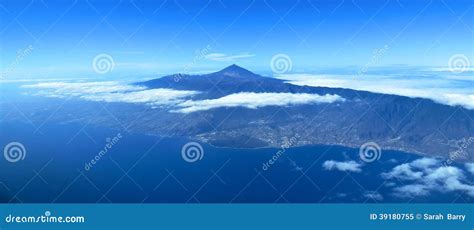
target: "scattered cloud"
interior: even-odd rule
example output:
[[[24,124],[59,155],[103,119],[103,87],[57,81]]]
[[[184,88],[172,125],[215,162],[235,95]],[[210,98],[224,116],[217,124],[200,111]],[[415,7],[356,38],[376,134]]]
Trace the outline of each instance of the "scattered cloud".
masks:
[[[247,54],[229,55],[221,53],[212,53],[205,55],[205,57],[208,60],[217,61],[230,62],[235,61],[239,59],[254,57],[256,55],[252,54]]]
[[[414,76],[406,75],[367,75],[355,77],[354,75],[320,74],[283,74],[278,76],[279,79],[283,79],[292,84],[298,85],[315,86],[337,88],[344,88],[367,91],[377,93],[390,94],[411,97],[416,97],[430,99],[439,103],[454,106],[462,106],[468,109],[474,109],[474,95],[472,92],[474,78],[467,76],[458,76],[454,77],[450,75],[441,76],[437,75],[418,75]]]
[[[284,93],[264,93],[243,92],[239,93],[231,94],[220,98],[195,101],[189,100],[179,104],[177,106],[182,108],[174,111],[174,112],[187,113],[206,110],[223,107],[244,107],[252,109],[267,106],[283,106],[307,104],[331,103],[339,101],[344,101],[345,99],[337,95],[331,95],[329,94],[323,95],[300,93],[302,94]]]
[[[466,192],[469,196],[474,196],[474,185],[467,181],[463,170],[457,167],[451,166],[443,166],[439,160],[431,158],[422,158],[411,162],[402,164],[395,167],[390,171],[386,173],[382,173],[382,178],[399,182],[408,183],[404,185],[393,189],[395,196],[404,197],[412,197],[429,195],[432,191],[445,192],[455,191]],[[466,164],[466,168],[470,171],[473,164]]]
[[[394,168],[389,172],[387,173],[383,173],[382,176],[386,179],[393,179],[410,180],[414,180],[421,179],[423,175],[423,172],[421,172],[413,171],[411,166],[407,163],[401,165],[399,165]]]
[[[421,196],[428,195],[429,193],[429,187],[423,184],[410,184],[408,185],[404,185],[400,187],[397,187],[394,189],[396,193],[395,194],[396,196],[401,197],[408,197]]]
[[[347,172],[347,171],[352,172],[360,172],[362,171],[360,167],[363,165],[354,161],[350,161],[342,162],[332,160],[328,160],[323,163],[323,168],[326,170],[337,170]]]

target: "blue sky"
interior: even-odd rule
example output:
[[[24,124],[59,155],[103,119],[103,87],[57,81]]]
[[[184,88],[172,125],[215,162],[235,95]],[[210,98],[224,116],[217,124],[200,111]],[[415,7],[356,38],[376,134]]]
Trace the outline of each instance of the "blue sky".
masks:
[[[114,68],[109,74],[141,74],[203,71],[217,69],[235,63],[254,70],[269,71],[271,58],[277,54],[284,54],[291,58],[293,71],[305,71],[325,67],[365,66],[372,61],[375,52],[386,47],[386,51],[372,66],[408,65],[413,66],[447,66],[450,57],[456,54],[463,54],[470,60],[474,60],[474,9],[470,0],[444,1],[409,0],[367,1],[350,0],[312,1],[228,1],[224,0],[198,1],[138,1],[134,0],[112,1],[58,1],[34,0],[30,1],[2,1],[0,7],[1,18],[0,27],[2,62],[3,68],[10,68],[11,76],[79,76],[95,74],[91,64],[97,55],[106,54],[113,58]],[[29,46],[31,50],[25,55],[19,55],[19,51],[24,53]]]

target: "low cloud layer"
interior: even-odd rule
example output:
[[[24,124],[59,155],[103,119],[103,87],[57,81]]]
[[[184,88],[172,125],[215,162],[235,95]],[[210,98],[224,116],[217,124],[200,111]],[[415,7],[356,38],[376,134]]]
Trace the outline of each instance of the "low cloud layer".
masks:
[[[465,171],[455,166],[444,166],[437,159],[429,158],[422,158],[411,162],[402,164],[395,167],[390,171],[382,174],[382,177],[390,182],[401,182],[405,185],[393,188],[394,195],[401,197],[412,197],[429,195],[432,191],[443,192],[441,193],[454,191],[463,192],[474,197],[474,185],[467,181],[466,178]],[[467,163],[466,167],[470,172],[471,165]]]
[[[157,106],[162,105],[174,105],[183,101],[184,98],[197,94],[199,92],[193,91],[178,90],[166,89],[152,89],[148,90],[128,92],[117,92],[104,94],[94,95],[84,95],[80,97],[87,100],[97,101],[114,102],[137,103],[144,103]]]
[[[167,88],[150,89],[140,86],[127,84],[123,84],[118,82],[44,82],[35,84],[23,85],[21,88],[35,90],[32,94],[41,96],[61,98],[66,98],[73,97],[91,101],[115,102],[134,103],[141,103],[153,106],[165,106],[170,109],[170,112],[185,113],[189,113],[227,107],[243,107],[253,109],[268,106],[287,106],[307,104],[332,103],[345,100],[337,95],[330,95],[279,93],[256,93],[246,92],[227,95],[221,98],[202,100],[192,100],[193,96],[201,93],[197,91],[166,89]]]
[[[104,82],[45,82],[33,84],[25,85],[21,86],[24,88],[35,89],[43,90],[39,93],[43,93],[47,96],[63,97],[74,96],[81,96],[85,94],[93,94],[106,93],[121,92],[142,90],[146,89],[143,87],[126,84],[121,84],[116,82],[110,81]]]
[[[345,172],[359,172],[363,171],[361,169],[362,164],[358,163],[354,161],[350,161],[342,162],[332,160],[328,160],[323,163],[323,168],[326,170],[337,170]]]
[[[24,85],[23,88],[40,90],[33,94],[49,97],[56,97],[60,98],[75,97],[92,101],[116,102],[135,103],[143,103],[155,106],[166,105],[174,105],[183,102],[185,98],[199,93],[195,91],[164,89],[148,89],[144,87],[126,84],[122,84],[117,82],[75,82],[71,83],[63,82],[48,82],[29,85]]]
[[[183,108],[173,111],[176,112],[187,113],[206,110],[223,107],[244,107],[254,109],[266,106],[285,106],[307,104],[332,103],[339,101],[344,101],[344,99],[337,95],[333,95],[327,94],[322,96],[315,94],[307,94],[277,93],[259,93],[243,92],[241,93],[231,94],[220,98],[195,101],[190,100],[176,105]]]
[[[412,97],[417,97],[430,99],[442,104],[454,106],[462,106],[468,109],[474,109],[474,95],[472,89],[474,86],[474,76],[464,75],[456,75],[445,73],[446,75],[439,75],[430,74],[424,75],[420,74],[404,75],[347,75],[325,74],[286,74],[278,76],[278,78],[285,80],[292,84],[299,85],[316,86],[338,88],[345,88],[357,90],[362,90],[371,92],[389,94]]]

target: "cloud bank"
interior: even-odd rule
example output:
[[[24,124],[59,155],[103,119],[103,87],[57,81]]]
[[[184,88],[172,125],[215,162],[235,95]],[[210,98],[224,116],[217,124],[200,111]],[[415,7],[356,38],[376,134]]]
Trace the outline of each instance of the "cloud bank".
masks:
[[[93,101],[135,103],[141,103],[159,107],[165,106],[170,108],[170,112],[185,113],[189,113],[227,107],[243,107],[253,109],[268,106],[286,106],[308,104],[331,103],[344,100],[345,99],[337,95],[330,95],[279,93],[258,93],[246,92],[227,95],[220,98],[201,100],[191,100],[193,96],[202,93],[197,91],[183,90],[177,90],[165,88],[149,89],[145,87],[114,82],[43,82],[41,83],[23,85],[22,88],[39,90],[32,94],[36,95],[49,97],[64,98],[74,97],[86,100]]]
[[[44,90],[46,90],[41,92],[47,94],[45,95],[62,97],[73,96],[80,96],[86,94],[110,93],[115,92],[122,92],[129,91],[144,90],[145,88],[143,87],[125,84],[121,84],[116,82],[108,81],[106,82],[45,82],[27,85],[23,85],[22,88],[26,88]]]
[[[325,170],[337,170],[345,172],[360,172],[362,171],[360,167],[363,165],[354,161],[341,162],[332,160],[328,160],[323,163],[323,165],[322,165]]]
[[[377,93],[390,94],[411,97],[417,97],[430,99],[439,103],[454,106],[462,106],[468,109],[474,109],[474,94],[472,89],[474,86],[474,76],[460,75],[423,75],[419,74],[415,76],[405,75],[365,75],[361,76],[351,75],[323,74],[284,74],[277,77],[293,84],[297,85],[316,86],[338,88],[344,88],[367,91]]]
[[[49,97],[56,97],[60,98],[75,97],[91,101],[115,102],[136,103],[143,103],[155,106],[166,105],[174,105],[184,101],[184,98],[200,93],[196,91],[177,90],[169,89],[148,89],[144,87],[114,82],[50,82],[21,86],[24,88],[41,90],[34,94]]]
[[[261,93],[243,92],[228,95],[220,98],[195,101],[190,100],[176,105],[183,108],[174,111],[174,112],[187,113],[206,110],[223,107],[243,107],[253,109],[255,109],[266,106],[285,106],[307,104],[332,103],[339,101],[344,101],[344,99],[337,95],[333,95],[327,94],[322,96],[315,94],[308,94],[300,93],[302,94],[284,93]]]
[[[158,105],[174,105],[183,101],[184,97],[185,98],[199,93],[195,91],[176,90],[168,89],[152,89],[148,90],[128,92],[117,92],[104,94],[86,95],[80,97],[87,100],[95,101],[114,102],[137,103],[144,103],[157,106]]]

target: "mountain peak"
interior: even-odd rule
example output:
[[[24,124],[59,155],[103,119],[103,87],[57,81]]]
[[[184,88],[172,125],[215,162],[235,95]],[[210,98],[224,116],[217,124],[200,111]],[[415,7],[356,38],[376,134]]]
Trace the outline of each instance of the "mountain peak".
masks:
[[[245,69],[244,68],[239,66],[235,64],[231,64],[233,65],[228,66],[222,70],[247,70]]]
[[[229,76],[233,77],[244,76],[248,76],[255,75],[254,73],[246,69],[235,64],[233,64],[217,72],[218,73]]]

